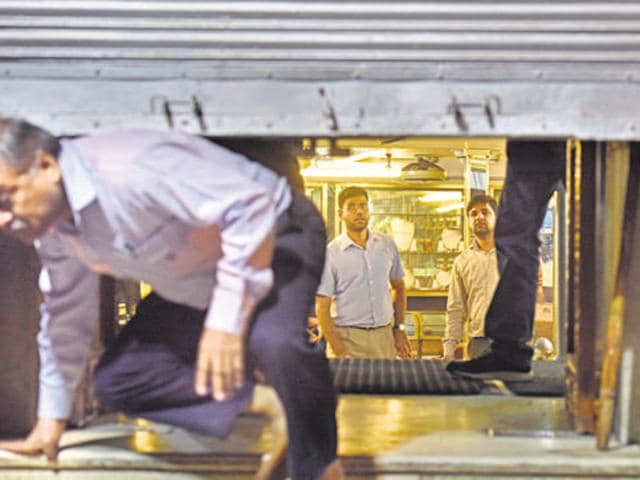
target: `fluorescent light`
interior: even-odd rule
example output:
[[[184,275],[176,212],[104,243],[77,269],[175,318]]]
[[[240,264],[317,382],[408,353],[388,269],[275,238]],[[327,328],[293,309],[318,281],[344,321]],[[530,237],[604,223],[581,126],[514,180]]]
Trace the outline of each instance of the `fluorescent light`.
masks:
[[[452,204],[443,206],[436,209],[435,208],[435,212],[440,213],[442,213],[460,209],[464,209],[465,205],[464,202],[457,202]]]
[[[301,169],[300,173],[305,178],[398,178],[401,173],[400,167],[393,165],[389,166],[383,163],[363,164],[362,165],[355,162],[349,165],[337,166],[331,161],[318,161],[313,164],[305,168]]]
[[[460,201],[462,198],[462,192],[458,191],[433,191],[435,192],[430,192],[419,198],[419,200],[426,203],[433,202],[456,201]]]

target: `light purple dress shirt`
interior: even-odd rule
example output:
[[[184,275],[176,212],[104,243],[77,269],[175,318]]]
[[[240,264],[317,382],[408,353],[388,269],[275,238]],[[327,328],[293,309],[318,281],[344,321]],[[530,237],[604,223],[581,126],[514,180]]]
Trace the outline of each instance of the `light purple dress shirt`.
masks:
[[[268,292],[272,284],[271,260],[275,220],[291,203],[291,192],[285,179],[258,164],[203,139],[174,132],[131,131],[122,133],[63,140],[59,160],[65,190],[73,215],[73,221],[61,221],[35,243],[43,265],[39,281],[44,300],[41,309],[41,326],[38,338],[41,362],[38,416],[49,418],[66,418],[70,412],[74,393],[84,369],[97,324],[98,304],[98,273],[146,281],[165,299],[208,311],[204,324],[231,333],[244,333],[255,306]]]

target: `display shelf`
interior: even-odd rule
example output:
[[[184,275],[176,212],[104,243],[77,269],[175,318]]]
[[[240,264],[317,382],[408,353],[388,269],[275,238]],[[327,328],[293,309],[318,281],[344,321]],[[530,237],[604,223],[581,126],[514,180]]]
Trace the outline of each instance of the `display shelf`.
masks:
[[[370,204],[370,228],[390,235],[394,240],[400,252],[406,274],[405,281],[408,287],[429,291],[435,288],[446,291],[448,274],[455,258],[464,248],[463,239],[464,235],[463,196],[462,190],[448,189],[450,200],[441,200],[442,190],[428,189],[411,189],[401,190],[377,187],[368,188]],[[441,209],[450,209],[445,213]]]

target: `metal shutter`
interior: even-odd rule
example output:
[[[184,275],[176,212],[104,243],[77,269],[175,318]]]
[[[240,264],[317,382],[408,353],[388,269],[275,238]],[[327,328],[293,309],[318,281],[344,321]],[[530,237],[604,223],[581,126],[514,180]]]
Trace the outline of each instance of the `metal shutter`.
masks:
[[[33,116],[51,123],[59,130],[90,131],[116,125],[143,124],[168,125],[215,134],[304,135],[369,135],[392,134],[439,135],[574,135],[593,138],[636,138],[635,112],[640,106],[638,85],[640,53],[640,1],[450,1],[446,2],[360,1],[206,1],[0,0],[0,111]]]

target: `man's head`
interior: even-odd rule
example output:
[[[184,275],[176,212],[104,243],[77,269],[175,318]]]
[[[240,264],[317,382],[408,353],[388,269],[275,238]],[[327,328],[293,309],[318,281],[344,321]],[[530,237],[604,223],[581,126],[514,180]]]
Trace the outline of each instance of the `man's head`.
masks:
[[[67,204],[57,159],[60,147],[57,139],[45,131],[20,119],[0,119],[0,227],[9,234],[27,243],[31,242],[45,233],[50,227],[66,210]]]
[[[468,203],[466,210],[470,226],[474,235],[478,237],[486,238],[493,235],[496,223],[496,216],[498,207],[496,200],[487,195],[475,195]]]
[[[369,218],[368,199],[368,195],[366,190],[359,187],[352,186],[346,188],[341,191],[338,197],[339,217],[343,220],[348,231],[360,232],[366,229],[368,225]]]

